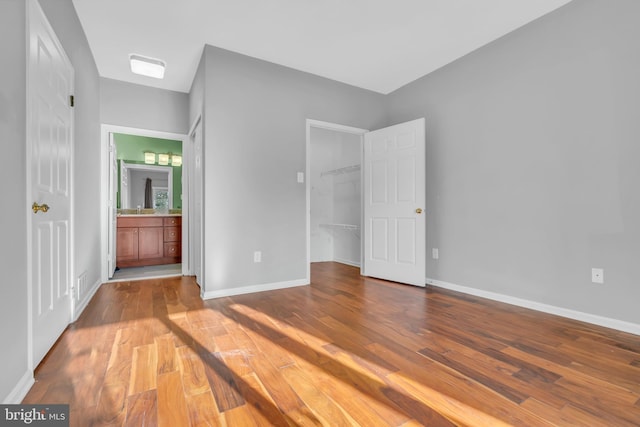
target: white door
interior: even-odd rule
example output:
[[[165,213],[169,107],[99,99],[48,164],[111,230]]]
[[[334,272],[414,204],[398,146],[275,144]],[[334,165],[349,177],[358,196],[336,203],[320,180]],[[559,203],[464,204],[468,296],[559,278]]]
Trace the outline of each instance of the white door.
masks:
[[[29,211],[31,240],[30,277],[32,302],[31,313],[32,353],[34,367],[40,362],[71,320],[72,258],[71,223],[72,124],[73,120],[70,96],[73,92],[73,67],[36,1],[29,0],[29,42],[28,103],[29,107],[27,148],[28,152],[27,165],[29,176],[29,188],[33,209]]]
[[[113,133],[109,133],[109,188],[107,201],[108,215],[108,234],[109,238],[108,247],[108,275],[111,279],[115,273],[116,265],[116,248],[117,210],[117,183],[118,178],[117,155],[116,145],[114,140]]]
[[[424,211],[426,198],[425,165],[425,119],[418,119],[365,134],[364,155],[364,240],[365,248],[363,274],[370,276],[424,287],[426,275],[426,224]]]
[[[191,257],[193,268],[193,272],[196,277],[196,282],[203,288],[202,249],[202,240],[203,226],[202,228],[203,197],[202,193],[203,187],[203,168],[202,125],[202,121],[199,120],[194,129],[191,135],[192,150],[193,156],[193,167],[190,174],[191,178],[190,190],[192,193],[189,198],[190,204],[191,219],[189,222],[191,225],[190,239],[191,245]]]

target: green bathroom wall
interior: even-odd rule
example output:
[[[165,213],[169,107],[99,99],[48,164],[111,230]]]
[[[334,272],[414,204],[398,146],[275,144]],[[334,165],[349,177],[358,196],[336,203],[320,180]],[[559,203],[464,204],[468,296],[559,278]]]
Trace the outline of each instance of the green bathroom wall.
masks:
[[[156,153],[169,153],[182,155],[182,142],[178,140],[171,140],[156,138],[132,135],[113,133],[117,151],[118,167],[118,190],[120,187],[120,162],[125,161],[131,163],[144,164],[144,153],[148,151]],[[177,167],[173,166],[173,209],[182,209],[182,166]],[[117,207],[120,208],[120,192],[118,191]]]

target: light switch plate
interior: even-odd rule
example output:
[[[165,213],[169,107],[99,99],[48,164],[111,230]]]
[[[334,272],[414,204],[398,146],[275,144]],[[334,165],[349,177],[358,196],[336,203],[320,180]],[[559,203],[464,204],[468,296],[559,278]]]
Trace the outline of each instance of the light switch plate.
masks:
[[[297,182],[300,183],[304,183],[304,172],[297,172]]]

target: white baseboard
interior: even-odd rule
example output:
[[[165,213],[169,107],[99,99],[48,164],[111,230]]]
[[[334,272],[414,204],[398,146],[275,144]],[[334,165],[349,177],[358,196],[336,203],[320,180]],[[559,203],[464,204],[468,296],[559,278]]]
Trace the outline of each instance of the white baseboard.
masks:
[[[300,286],[308,285],[309,281],[305,278],[296,280],[272,283],[253,285],[241,287],[205,292],[202,297],[204,299],[211,299],[236,295],[258,292],[281,289]]]
[[[356,267],[360,267],[360,263],[342,259],[335,258],[334,261],[335,262],[351,266]]]
[[[34,382],[33,372],[28,370],[25,373],[15,386],[8,396],[4,399],[3,404],[20,404],[33,385],[35,381]]]
[[[76,321],[87,306],[89,302],[95,294],[102,283],[101,280],[97,280],[85,294],[82,299],[74,309],[73,317],[72,322]]]
[[[458,285],[438,280],[427,278],[425,283],[438,287],[468,294],[510,304],[564,317],[630,333],[640,335],[640,324],[633,323],[591,314],[523,299],[506,295]]]

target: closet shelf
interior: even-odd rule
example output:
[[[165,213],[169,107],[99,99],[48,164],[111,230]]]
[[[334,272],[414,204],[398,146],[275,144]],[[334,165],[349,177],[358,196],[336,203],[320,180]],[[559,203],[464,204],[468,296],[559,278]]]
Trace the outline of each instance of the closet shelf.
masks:
[[[319,226],[323,228],[340,229],[357,231],[361,228],[358,225],[346,224],[328,223],[326,224],[319,224]]]
[[[360,166],[359,164],[357,165],[352,165],[340,168],[327,171],[321,173],[321,177],[325,176],[345,174],[359,171],[360,170]]]

